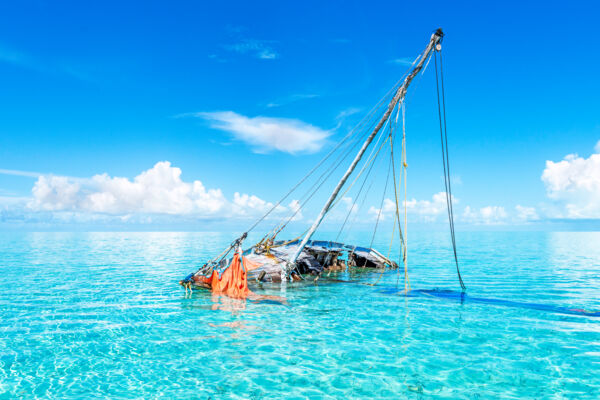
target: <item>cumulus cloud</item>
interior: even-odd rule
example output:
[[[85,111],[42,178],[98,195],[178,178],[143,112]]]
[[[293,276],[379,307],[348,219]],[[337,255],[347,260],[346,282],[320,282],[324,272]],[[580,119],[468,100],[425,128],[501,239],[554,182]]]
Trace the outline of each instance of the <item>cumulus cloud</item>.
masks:
[[[454,206],[455,222],[460,224],[477,225],[496,225],[511,224],[520,225],[530,223],[541,219],[536,208],[517,205],[513,210],[507,211],[504,207],[498,206],[487,206],[479,208],[470,206],[466,206],[460,210],[455,206],[459,204],[459,200],[453,196],[452,198]],[[446,192],[438,192],[432,196],[431,200],[421,200],[413,199],[405,202],[409,218],[414,222],[418,221],[428,223],[447,223],[447,213]],[[395,202],[389,198],[385,198],[381,211],[380,222],[394,217],[396,209]],[[367,211],[372,219],[376,219],[381,210],[373,206]],[[400,213],[403,214],[404,203],[400,205]]]
[[[29,205],[30,208],[37,210],[50,211],[65,210],[77,208],[78,199],[78,195],[80,191],[80,185],[66,177],[56,176],[39,176],[32,190],[33,198]]]
[[[546,165],[541,178],[545,185],[548,197],[556,202],[561,208],[554,217],[565,218],[600,218],[600,140],[595,147],[595,153],[586,158],[581,157],[576,154],[567,155],[563,160],[558,162],[546,161]]]
[[[131,214],[191,215],[198,217],[252,217],[263,214],[274,205],[253,195],[235,193],[232,201],[227,200],[220,189],[208,189],[198,180],[188,182],[181,180],[181,168],[173,167],[167,160],[156,164],[150,169],[143,172],[131,180],[123,177],[112,177],[106,174],[96,175],[88,179],[78,179],[60,176],[39,176],[32,190],[32,198],[28,204],[29,210],[61,212],[65,215],[69,213],[78,213],[120,215],[126,218]],[[278,206],[274,215],[289,212],[289,208]],[[298,206],[292,201],[292,207]]]
[[[419,200],[413,199],[406,202],[406,205],[408,212],[422,216],[427,221],[435,221],[439,215],[447,212],[446,192],[438,192],[432,196],[432,200]],[[453,203],[455,204],[459,202],[453,195],[452,197]]]
[[[265,213],[274,206],[272,203],[265,201],[254,195],[242,194],[235,192],[232,204],[233,206],[233,212],[237,215],[252,215],[257,213],[255,212]],[[281,212],[285,210],[285,208],[279,205],[275,212]]]
[[[496,206],[488,206],[477,209],[466,205],[462,217],[465,222],[477,225],[498,225],[507,223],[508,214],[504,207]]]
[[[295,119],[273,118],[260,116],[256,117],[247,117],[230,111],[222,112],[204,112],[193,114],[210,122],[211,127],[230,133],[236,139],[250,144],[256,153],[264,153],[275,150],[293,154],[301,152],[313,153],[321,149],[332,132],[319,128]]]
[[[343,223],[350,215],[353,219],[358,217],[360,208],[358,204],[355,204],[355,198],[348,196],[343,196],[335,201],[329,210],[326,215],[326,221],[330,223]],[[322,204],[317,203],[312,205],[312,210],[310,210],[312,215],[316,214],[321,211]]]
[[[291,220],[293,221],[297,221],[303,219],[303,215],[301,209],[301,205],[299,201],[297,200],[293,200],[289,203],[288,208],[292,211]]]
[[[385,198],[383,204],[381,208],[377,208],[373,206],[369,207],[368,214],[370,215],[375,219],[379,218],[380,221],[385,221],[389,217],[394,215],[396,207],[394,202],[388,198]]]
[[[535,221],[540,219],[536,209],[533,207],[527,207],[519,205],[518,204],[515,208],[516,214],[516,219],[519,221],[526,222],[531,221]]]
[[[358,210],[358,206],[354,203],[354,201],[352,197],[345,196],[341,198],[341,203],[344,204],[345,212],[355,212]]]
[[[0,198],[0,221],[41,221],[41,217],[47,222],[95,222],[108,223],[115,221],[138,223],[204,220],[254,219],[272,208],[274,204],[255,195],[236,192],[228,199],[219,188],[206,188],[200,180],[186,181],[182,180],[182,171],[167,161],[162,161],[131,179],[100,174],[89,178],[76,178],[64,176],[39,175],[33,187],[31,198]],[[460,213],[455,205],[457,223],[478,225],[521,224],[541,220],[537,208],[518,205],[509,211],[502,206],[490,206],[479,208],[465,206]],[[401,213],[406,205],[410,220],[426,222],[446,222],[446,192],[439,192],[427,200],[410,199],[401,205]],[[337,206],[328,216],[329,221],[343,221],[349,212],[362,218],[357,206],[351,197],[341,197]],[[292,200],[289,204],[277,206],[270,218],[278,219],[291,217],[295,222],[304,218],[298,200]],[[373,206],[366,211],[371,223],[381,213],[380,220],[393,219],[396,209],[395,202],[389,198],[385,198],[381,210]],[[36,174],[24,171],[0,170],[0,172],[28,176]],[[559,183],[555,183],[557,194],[564,190]],[[566,158],[568,164],[578,158]],[[548,214],[542,206],[544,217]],[[453,197],[454,205],[459,202]]]
[[[400,212],[403,212],[403,207],[406,206],[407,211],[410,216],[428,222],[433,222],[437,220],[440,215],[444,215],[447,211],[446,198],[446,192],[440,192],[433,195],[431,200],[422,200],[412,199],[402,203],[400,207]],[[396,210],[396,206],[394,201],[388,198],[386,198],[383,203],[381,210],[380,220],[384,220],[394,215]],[[380,209],[372,206],[367,212],[375,218],[380,214]],[[453,203],[458,203],[458,200],[453,196]]]

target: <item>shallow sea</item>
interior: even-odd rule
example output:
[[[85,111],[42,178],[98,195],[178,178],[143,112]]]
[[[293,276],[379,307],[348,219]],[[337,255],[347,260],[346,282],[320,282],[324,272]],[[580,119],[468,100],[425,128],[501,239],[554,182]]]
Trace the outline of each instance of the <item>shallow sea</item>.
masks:
[[[403,286],[403,278],[393,271],[384,274],[376,287],[364,284],[377,282],[378,273],[338,273],[329,277],[350,282],[321,281],[316,284],[254,288],[256,292],[286,296],[289,306],[227,300],[201,290],[188,297],[176,282],[231,241],[232,234],[214,233],[0,233],[0,398],[105,398],[209,398],[213,399],[308,398],[537,398],[600,398],[600,318],[560,314],[537,310],[426,297],[407,297],[382,293],[381,287]],[[600,310],[600,233],[504,232],[457,232],[462,272],[470,296]],[[458,289],[447,233],[414,232],[410,239],[409,270],[413,289]]]

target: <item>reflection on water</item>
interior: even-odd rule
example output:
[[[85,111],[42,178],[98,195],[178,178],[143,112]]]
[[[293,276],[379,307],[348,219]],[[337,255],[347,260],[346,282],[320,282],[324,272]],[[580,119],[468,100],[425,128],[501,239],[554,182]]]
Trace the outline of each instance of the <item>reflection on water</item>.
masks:
[[[332,274],[330,281],[281,287],[269,284],[251,288],[256,294],[287,297],[287,306],[275,301],[240,301],[198,290],[188,297],[176,282],[230,243],[234,235],[213,233],[2,233],[0,243],[0,398],[86,398],[90,397],[181,398],[271,398],[296,396],[300,398],[479,398],[600,398],[600,323],[589,318],[467,302],[452,302],[434,298],[389,296],[364,283],[374,283],[379,275],[361,271]],[[462,271],[470,296],[600,310],[600,233],[494,232],[457,232]],[[409,271],[413,289],[458,288],[447,234],[412,233]],[[398,278],[395,271],[383,275],[380,286],[395,286]],[[357,243],[370,242],[370,234],[355,233],[349,240]],[[387,237],[376,246],[387,250]]]

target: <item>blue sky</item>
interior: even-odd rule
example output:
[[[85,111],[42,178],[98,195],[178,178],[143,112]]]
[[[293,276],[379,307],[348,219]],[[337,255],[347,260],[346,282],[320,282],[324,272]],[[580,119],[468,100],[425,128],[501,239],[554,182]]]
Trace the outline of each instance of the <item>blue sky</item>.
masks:
[[[180,203],[176,186],[150,206],[136,208],[141,197],[153,196],[151,189],[131,198],[113,179],[118,176],[132,181],[146,170],[168,175],[180,168],[182,185],[200,181],[205,192],[193,192],[209,205],[220,201],[256,211],[274,201],[319,160],[402,75],[438,26],[444,28],[444,64],[452,172],[460,227],[493,226],[594,229],[600,226],[600,156],[600,132],[598,56],[595,44],[599,6],[594,2],[461,2],[221,2],[67,2],[24,1],[0,3],[0,225],[7,229],[31,229],[103,224],[124,227],[130,220],[158,228],[174,224],[211,229],[227,221],[252,218],[253,212],[208,206],[199,210]],[[414,200],[413,219],[419,225],[444,221],[434,196],[443,190],[434,73],[430,66],[407,99],[407,150],[409,165],[409,198]],[[271,136],[282,132],[295,138],[270,147],[261,122],[271,124]],[[98,200],[119,192],[123,197],[110,207],[99,206]],[[94,205],[63,197],[87,195],[97,193]],[[88,181],[97,174],[108,174],[92,188]],[[306,216],[319,209],[316,203]]]

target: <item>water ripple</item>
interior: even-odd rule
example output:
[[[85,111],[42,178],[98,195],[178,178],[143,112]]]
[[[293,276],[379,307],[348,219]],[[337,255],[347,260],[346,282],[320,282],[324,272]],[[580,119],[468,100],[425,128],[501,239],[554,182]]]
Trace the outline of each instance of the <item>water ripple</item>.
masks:
[[[176,282],[230,241],[231,235],[210,233],[13,233],[0,236],[0,398],[209,398],[213,399],[306,398],[590,398],[600,398],[600,323],[590,318],[546,313],[539,311],[432,298],[392,296],[362,283],[374,282],[378,276],[364,272],[338,273],[335,277],[348,282],[328,282],[290,287],[283,293],[278,285],[262,285],[262,293],[287,296],[290,306],[244,302],[198,292],[187,298]],[[457,232],[463,276],[472,296],[600,310],[600,235],[595,233],[471,233]],[[411,236],[410,273],[413,288],[458,288],[447,235],[416,233]],[[395,271],[383,275],[381,286],[394,286],[399,278]]]

